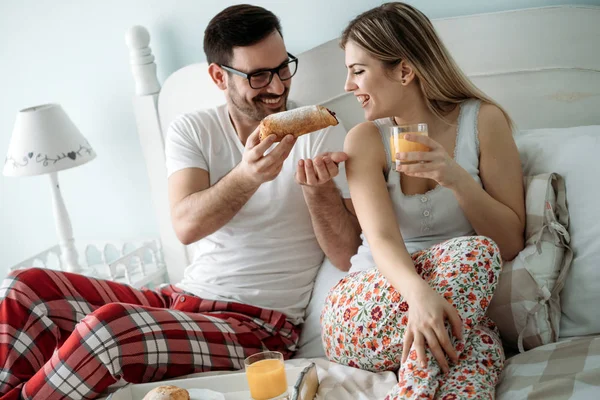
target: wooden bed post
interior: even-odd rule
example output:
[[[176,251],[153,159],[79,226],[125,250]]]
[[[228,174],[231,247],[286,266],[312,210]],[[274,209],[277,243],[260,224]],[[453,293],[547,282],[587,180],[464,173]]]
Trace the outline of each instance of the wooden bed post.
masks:
[[[165,163],[164,142],[158,110],[158,100],[161,87],[157,79],[155,59],[149,46],[150,36],[146,28],[139,26],[134,26],[126,32],[126,41],[130,55],[130,63],[135,83],[135,95],[133,103],[137,129],[147,169],[151,193],[151,198],[159,226],[162,249],[165,262],[171,283],[177,283],[182,279],[184,270],[188,263],[186,247],[177,239],[171,224],[167,189],[167,175]]]

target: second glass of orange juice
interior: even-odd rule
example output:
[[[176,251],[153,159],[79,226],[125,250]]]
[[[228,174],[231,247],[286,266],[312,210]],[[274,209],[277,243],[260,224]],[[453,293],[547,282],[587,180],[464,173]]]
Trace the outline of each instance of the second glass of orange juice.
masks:
[[[426,123],[419,123],[417,124],[413,124],[392,126],[390,132],[390,152],[391,160],[395,162],[397,168],[400,164],[400,160],[396,160],[396,153],[407,152],[413,152],[417,151],[426,152],[430,151],[429,147],[419,143],[405,140],[404,135],[408,134],[428,136],[428,128]],[[417,161],[403,161],[402,164],[412,164],[417,163]]]
[[[278,352],[267,351],[255,354],[245,359],[245,369],[252,400],[260,400],[289,399],[288,392],[288,386],[283,357],[282,353]]]

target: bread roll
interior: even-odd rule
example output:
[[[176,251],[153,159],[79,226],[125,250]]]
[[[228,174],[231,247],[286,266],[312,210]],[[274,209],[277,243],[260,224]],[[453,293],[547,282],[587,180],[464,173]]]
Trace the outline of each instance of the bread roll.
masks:
[[[276,142],[280,141],[286,136],[290,134],[296,137],[328,127],[337,125],[338,121],[334,113],[325,107],[316,105],[298,108],[270,115],[264,118],[260,124],[260,141],[266,139],[269,135],[274,134],[277,136]]]
[[[187,390],[171,385],[162,385],[164,386],[159,386],[153,389],[146,394],[143,400],[190,400],[189,392]]]

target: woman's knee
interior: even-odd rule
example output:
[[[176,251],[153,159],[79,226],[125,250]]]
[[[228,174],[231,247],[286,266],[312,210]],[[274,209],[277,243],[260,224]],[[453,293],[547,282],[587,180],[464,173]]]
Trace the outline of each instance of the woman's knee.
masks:
[[[484,236],[475,236],[473,242],[474,250],[485,249],[486,253],[486,256],[500,263],[502,262],[500,249],[496,242],[492,239],[488,237]]]
[[[498,268],[502,265],[502,261],[499,246],[491,239],[484,236],[465,236],[463,237],[454,238],[440,244],[433,248],[433,253],[441,256],[442,261],[447,261],[451,264],[457,265],[467,263],[473,266],[486,265],[490,264],[494,267]]]
[[[444,297],[452,297],[456,302],[460,298],[466,300],[465,290],[472,290],[470,302],[472,300],[475,292],[481,295],[487,293],[486,297],[491,295],[495,289],[501,269],[502,263],[499,249],[495,242],[489,238],[482,236],[470,236],[451,239],[433,248],[430,254],[435,254],[435,259],[432,263],[435,267],[437,273],[431,275],[431,279],[436,285],[439,290],[444,292]]]
[[[478,267],[483,266],[488,279],[487,280],[488,284],[495,288],[503,263],[500,250],[496,242],[489,238],[484,236],[477,236],[472,238],[473,239],[471,243],[472,248],[470,251],[473,258],[479,262],[475,263]]]
[[[484,247],[489,253],[494,255],[497,254],[499,255],[500,251],[498,246],[494,240],[486,236],[478,235],[480,236],[463,236],[450,239],[441,244],[445,247],[455,248],[459,248],[465,251],[476,251]]]

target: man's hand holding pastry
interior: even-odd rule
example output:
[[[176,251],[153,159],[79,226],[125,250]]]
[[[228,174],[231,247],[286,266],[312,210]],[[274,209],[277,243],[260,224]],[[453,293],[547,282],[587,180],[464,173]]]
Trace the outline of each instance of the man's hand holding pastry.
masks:
[[[262,120],[258,127],[248,138],[246,142],[244,155],[239,167],[246,181],[258,186],[263,183],[275,179],[282,169],[283,165],[298,137],[331,126],[339,124],[334,113],[325,107],[319,106],[307,106],[284,112],[273,114]],[[297,166],[295,177],[298,183],[305,186],[321,186],[329,182],[339,174],[338,163],[346,161],[347,155],[342,152],[325,152],[312,159],[300,160]],[[279,142],[269,153],[265,154],[275,142]]]
[[[259,137],[260,133],[260,126],[247,138],[245,149],[242,159],[238,167],[246,180],[258,186],[264,183],[275,179],[281,171],[284,162],[289,155],[292,148],[296,141],[294,136],[288,135],[266,155],[265,153],[277,139],[276,135],[272,134],[261,141]]]

